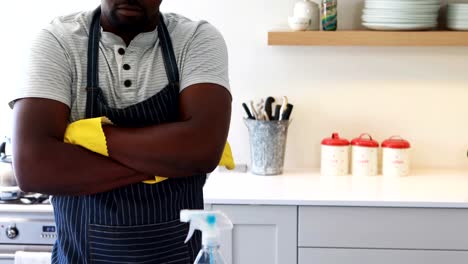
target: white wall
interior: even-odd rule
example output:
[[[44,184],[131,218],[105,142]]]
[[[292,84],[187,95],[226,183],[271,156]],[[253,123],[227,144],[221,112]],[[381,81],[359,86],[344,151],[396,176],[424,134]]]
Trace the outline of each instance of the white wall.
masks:
[[[369,132],[379,141],[397,133],[410,140],[414,147],[413,164],[415,168],[441,168],[468,169],[468,159],[465,154],[468,148],[468,48],[424,48],[308,47],[267,47],[267,30],[286,24],[287,16],[291,14],[294,0],[238,0],[234,1],[208,0],[187,1],[183,0],[166,0],[163,5],[163,12],[177,12],[195,19],[203,18],[215,25],[223,34],[228,44],[230,56],[230,78],[234,97],[232,123],[229,140],[232,144],[237,161],[248,162],[249,156],[247,129],[242,122],[243,113],[241,103],[252,98],[287,95],[295,105],[288,141],[286,167],[318,167],[320,158],[320,140],[335,131],[350,139],[357,136],[362,132]],[[339,28],[346,29],[359,27],[359,11],[362,1],[350,0],[339,0]]]
[[[417,168],[441,168],[468,169],[466,154],[468,147],[468,90],[468,48],[403,48],[327,47],[267,47],[267,30],[284,25],[295,0],[240,0],[234,1],[212,0],[165,0],[162,8],[164,12],[177,12],[194,19],[205,19],[212,23],[223,33],[229,47],[231,84],[234,97],[232,123],[229,139],[238,162],[248,162],[249,156],[247,129],[242,122],[243,112],[240,103],[253,98],[287,95],[295,105],[292,124],[289,131],[286,167],[319,167],[321,139],[336,131],[349,139],[363,132],[369,132],[379,141],[398,133],[413,143],[413,165]],[[2,36],[0,51],[17,50],[27,44],[32,32],[56,15],[93,8],[99,4],[99,0],[73,1],[51,0],[29,1],[10,1],[2,5],[3,12],[0,21]],[[16,83],[19,62],[14,53],[4,51],[0,65],[0,76],[3,86],[0,91],[0,135],[8,132],[11,111],[6,107],[7,96]],[[359,25],[359,0],[340,0],[340,28],[351,28]],[[25,22],[18,23],[19,13],[24,14],[26,18]],[[15,23],[18,28],[9,28]],[[7,42],[8,36],[13,40]]]
[[[33,0],[26,0],[22,1],[6,1],[2,2],[2,13],[0,16],[0,32],[1,36],[0,43],[1,60],[0,67],[0,78],[1,82],[0,93],[0,140],[6,135],[11,135],[12,112],[7,104],[8,101],[19,81],[21,70],[24,65],[27,51],[35,33],[46,25],[55,17],[61,15],[84,10],[94,9],[100,4],[100,0],[82,0],[78,1],[46,0],[39,1]]]

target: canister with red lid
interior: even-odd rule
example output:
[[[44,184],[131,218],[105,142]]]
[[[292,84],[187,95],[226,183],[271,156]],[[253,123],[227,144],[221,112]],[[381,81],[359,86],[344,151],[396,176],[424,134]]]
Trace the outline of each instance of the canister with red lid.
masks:
[[[409,176],[410,159],[410,155],[409,154],[411,146],[409,142],[399,136],[393,136],[388,139],[382,142],[382,172],[384,176]]]
[[[364,133],[357,138],[353,139],[351,143],[352,151],[352,172],[353,176],[374,176],[378,174],[378,153],[379,143],[372,138],[370,134]]]
[[[349,140],[342,138],[340,138],[338,133],[333,133],[331,137],[323,139],[322,143],[321,152],[321,174],[327,176],[338,176],[347,175],[349,172]]]

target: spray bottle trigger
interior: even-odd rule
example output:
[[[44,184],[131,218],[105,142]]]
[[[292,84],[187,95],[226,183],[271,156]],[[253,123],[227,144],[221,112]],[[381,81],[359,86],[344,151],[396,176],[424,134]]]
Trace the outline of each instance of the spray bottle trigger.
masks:
[[[195,229],[192,225],[191,223],[189,229],[189,230],[186,240],[183,242],[186,243],[190,240],[194,233]]]

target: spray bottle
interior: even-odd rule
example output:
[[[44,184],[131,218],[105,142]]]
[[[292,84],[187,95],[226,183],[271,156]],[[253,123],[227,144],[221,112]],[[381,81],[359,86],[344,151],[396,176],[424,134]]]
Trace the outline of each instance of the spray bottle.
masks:
[[[195,264],[225,264],[226,262],[219,251],[220,245],[219,238],[221,230],[229,230],[233,228],[233,224],[226,215],[219,211],[188,210],[182,210],[180,216],[182,222],[190,222],[190,227],[189,232],[185,243],[187,243],[191,238],[195,230],[200,230],[202,233],[202,247],[194,263]]]

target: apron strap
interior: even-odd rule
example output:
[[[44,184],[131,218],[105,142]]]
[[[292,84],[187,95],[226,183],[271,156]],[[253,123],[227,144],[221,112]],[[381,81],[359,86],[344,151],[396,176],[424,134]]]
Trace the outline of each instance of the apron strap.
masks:
[[[164,60],[164,64],[166,69],[167,76],[170,84],[176,84],[178,87],[179,81],[179,72],[176,59],[173,48],[172,42],[167,28],[165,24],[162,14],[158,17],[160,17],[160,21],[157,29],[160,40],[161,47]]]
[[[94,112],[99,109],[94,109],[96,104],[95,103],[96,98],[94,90],[98,89],[99,85],[98,74],[99,73],[98,66],[99,48],[100,32],[101,28],[100,25],[100,20],[101,8],[99,7],[94,11],[90,29],[88,43],[87,71],[87,85],[86,89],[87,93],[86,106],[85,114],[86,118],[90,118],[94,117]]]
[[[99,6],[93,13],[88,42],[87,73],[87,85],[86,118],[94,117],[94,111],[99,109],[94,109],[96,97],[94,91],[95,90],[99,90],[98,68],[99,64],[98,57],[99,59],[99,45],[101,34],[100,15],[101,17],[101,9]],[[161,47],[166,73],[169,83],[173,87],[179,89],[179,84],[180,80],[178,67],[170,35],[164,21],[162,14],[159,17],[160,20],[157,29]]]
[[[87,88],[95,88],[99,87],[98,78],[98,68],[97,70],[98,65],[99,49],[99,44],[101,33],[100,19],[101,9],[99,6],[94,12],[89,34],[88,45],[88,55],[87,60],[88,58],[87,69]]]

